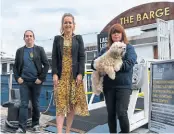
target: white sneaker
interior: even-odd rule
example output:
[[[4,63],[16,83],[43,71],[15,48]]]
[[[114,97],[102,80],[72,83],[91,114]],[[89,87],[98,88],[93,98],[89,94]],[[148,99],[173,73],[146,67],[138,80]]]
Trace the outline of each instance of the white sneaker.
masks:
[[[40,126],[39,125],[35,125],[32,129],[34,132],[39,133],[40,131]]]
[[[19,127],[16,131],[16,134],[21,133],[26,133],[20,128]]]

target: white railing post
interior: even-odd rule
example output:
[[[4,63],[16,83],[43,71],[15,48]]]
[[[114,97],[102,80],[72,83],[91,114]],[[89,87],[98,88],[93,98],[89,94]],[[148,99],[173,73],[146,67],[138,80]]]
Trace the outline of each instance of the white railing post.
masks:
[[[13,75],[12,70],[10,70],[9,83],[8,81],[9,87],[9,103],[11,100],[11,96],[12,84],[12,73]]]
[[[158,59],[159,59],[163,60],[168,59],[170,58],[169,51],[170,51],[169,46],[169,35],[168,22],[158,18],[156,21],[157,21],[157,32],[158,48]]]

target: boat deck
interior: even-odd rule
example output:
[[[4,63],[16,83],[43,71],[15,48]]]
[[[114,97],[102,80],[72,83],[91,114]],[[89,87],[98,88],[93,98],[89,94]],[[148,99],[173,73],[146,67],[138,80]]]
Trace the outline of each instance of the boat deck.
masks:
[[[100,121],[97,123],[98,118],[100,116],[101,117],[99,118],[104,119],[104,114],[105,112],[103,107],[101,115],[99,115],[98,116],[98,117],[95,117],[95,120],[93,117],[98,115],[95,114],[99,113],[97,112],[99,111],[92,111],[91,113],[91,117],[88,117],[90,119],[86,120],[86,122],[88,125],[89,121],[91,124],[96,125],[91,127],[87,125],[88,128],[84,128],[86,127],[84,126],[78,126],[80,129],[81,127],[86,131],[82,132],[78,131],[78,129],[74,129],[73,131],[73,128],[76,128],[77,126],[77,125],[72,126],[72,131],[71,133],[109,133],[108,126],[107,127],[107,122],[100,122]],[[40,123],[41,129],[41,133],[56,133],[57,131],[55,124],[55,116],[45,115],[46,114],[41,114]],[[1,133],[14,133],[15,131],[15,129],[12,129],[8,127],[6,127],[5,122],[7,115],[7,111],[8,109],[1,106],[0,105],[0,109],[1,125],[0,123],[1,129]],[[152,133],[146,127],[142,127],[130,132],[133,133]],[[84,119],[83,121],[82,118],[76,117],[75,118],[74,123],[78,121],[76,120],[81,120],[81,123],[84,125],[85,125]],[[28,134],[33,133],[28,128],[27,133]],[[82,117],[85,119],[87,117]],[[103,112],[103,116],[102,114]],[[118,128],[119,130],[119,127]]]

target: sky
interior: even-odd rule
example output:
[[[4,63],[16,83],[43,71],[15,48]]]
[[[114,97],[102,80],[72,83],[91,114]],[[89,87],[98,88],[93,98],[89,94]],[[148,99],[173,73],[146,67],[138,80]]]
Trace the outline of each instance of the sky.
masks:
[[[25,30],[30,29],[34,31],[36,38],[35,43],[38,45],[43,46],[46,52],[51,52],[52,48],[53,40],[54,36],[60,34],[61,18],[64,13],[69,13],[73,14],[75,18],[76,26],[75,34],[82,34],[85,44],[97,42],[97,34],[114,18],[123,12],[133,7],[143,4],[153,2],[166,1],[164,0],[1,0],[1,47],[0,49],[10,55],[15,55],[16,50],[20,47],[24,45],[23,36]],[[138,34],[138,30],[134,28],[134,31],[127,31],[128,36],[132,36],[134,33]],[[174,0],[167,0],[170,2],[174,2]]]

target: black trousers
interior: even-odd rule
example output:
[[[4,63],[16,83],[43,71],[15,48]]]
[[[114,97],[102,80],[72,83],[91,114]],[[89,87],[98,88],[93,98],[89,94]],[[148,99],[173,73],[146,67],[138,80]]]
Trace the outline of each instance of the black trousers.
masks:
[[[127,112],[130,98],[132,91],[131,89],[124,89],[108,88],[104,88],[103,90],[104,92],[105,100],[107,108],[108,116],[108,124],[110,133],[117,133],[117,117],[120,123],[121,133],[129,133],[129,121]]]

